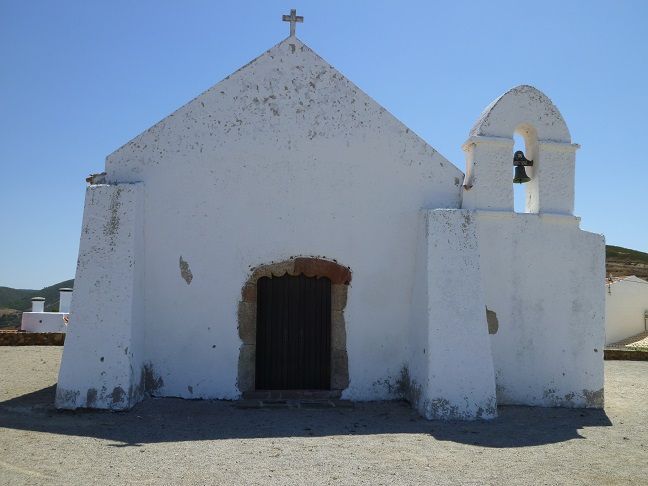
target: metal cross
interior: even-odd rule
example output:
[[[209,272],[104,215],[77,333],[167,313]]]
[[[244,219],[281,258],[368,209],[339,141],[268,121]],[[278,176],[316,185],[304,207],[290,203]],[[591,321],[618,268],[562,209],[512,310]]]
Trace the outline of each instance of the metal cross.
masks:
[[[303,23],[305,17],[296,15],[296,9],[291,9],[290,15],[283,15],[282,18],[283,21],[290,22],[290,37],[295,36],[296,22]]]

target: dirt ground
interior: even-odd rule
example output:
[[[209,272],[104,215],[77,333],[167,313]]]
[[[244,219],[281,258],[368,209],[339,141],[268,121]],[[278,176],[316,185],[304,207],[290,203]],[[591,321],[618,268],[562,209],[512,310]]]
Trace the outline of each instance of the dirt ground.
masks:
[[[52,405],[62,347],[0,347],[0,485],[142,484],[518,484],[648,484],[648,362],[606,361],[606,410],[589,410],[500,407],[500,418],[489,422],[430,422],[422,419],[403,402],[357,404],[353,409],[239,409],[230,402],[169,399],[148,399],[130,412],[57,412]]]

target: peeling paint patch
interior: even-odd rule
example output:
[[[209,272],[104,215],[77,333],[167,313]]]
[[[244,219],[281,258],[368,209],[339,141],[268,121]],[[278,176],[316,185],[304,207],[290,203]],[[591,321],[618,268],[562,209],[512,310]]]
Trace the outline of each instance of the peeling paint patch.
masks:
[[[190,284],[193,278],[193,275],[190,269],[188,262],[183,259],[180,255],[179,261],[179,265],[181,277],[184,279],[188,286]]]
[[[477,419],[491,419],[497,416],[497,408],[494,399],[488,406],[484,407],[478,407],[474,417]]]
[[[104,234],[110,241],[109,245],[112,247],[116,247],[116,239],[120,224],[120,219],[119,212],[122,204],[120,200],[122,189],[118,188],[111,196],[109,210],[109,217],[104,226],[103,230]]]
[[[438,397],[425,402],[425,416],[429,419],[458,420],[491,419],[497,417],[497,409],[495,397],[485,400],[479,407],[477,403],[472,404],[474,413],[468,409],[461,411],[457,405],[455,405],[447,399],[442,397]],[[468,404],[466,396],[466,406]]]
[[[501,379],[501,373],[497,373],[499,374],[496,377],[496,398],[498,402],[504,402],[506,401],[505,397],[507,396],[507,392],[506,387],[499,383],[497,379]]]
[[[67,390],[57,386],[56,397],[56,406],[59,408],[77,408],[78,404],[78,398],[81,393],[77,390]]]
[[[144,385],[141,380],[136,386],[131,386],[129,389],[129,394],[128,398],[129,406],[134,406],[138,402],[142,400],[144,396]]]
[[[412,406],[417,407],[420,401],[422,391],[421,386],[412,379],[409,374],[409,370],[407,366],[403,366],[400,376],[396,383],[396,388],[398,395],[410,403]]]
[[[98,394],[96,389],[95,388],[91,388],[87,390],[86,399],[86,407],[90,408],[94,408],[96,404]]]
[[[426,404],[426,408],[430,417],[447,419],[458,418],[462,418],[458,408],[456,405],[452,405],[449,400],[442,398],[437,398],[429,400]]]
[[[548,388],[543,391],[543,399],[546,399],[551,400],[555,402],[556,398],[555,399],[556,390],[552,388]]]
[[[164,384],[163,379],[155,374],[155,372],[151,363],[148,363],[143,366],[142,371],[142,382],[144,383],[144,387],[145,391],[149,393],[153,393],[160,389]]]
[[[126,395],[126,394],[122,387],[118,386],[113,389],[113,390],[111,394],[111,399],[113,404],[119,404],[123,402]]]
[[[495,311],[490,310],[486,306],[486,317],[488,326],[488,330],[489,334],[493,335],[497,333],[499,328],[497,315]]]

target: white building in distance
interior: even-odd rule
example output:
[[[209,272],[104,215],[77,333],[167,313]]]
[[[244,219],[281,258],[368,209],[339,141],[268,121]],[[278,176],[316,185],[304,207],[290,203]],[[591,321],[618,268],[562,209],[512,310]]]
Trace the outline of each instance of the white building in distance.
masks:
[[[382,400],[405,396],[426,418],[492,418],[500,404],[599,408],[603,406],[604,282],[604,238],[581,230],[574,209],[575,144],[559,111],[545,95],[529,85],[513,88],[486,107],[465,142],[467,176],[297,38],[292,35],[106,157],[105,174],[87,188],[74,297],[57,390],[56,406],[63,409],[88,408],[128,409],[146,396],[221,399],[312,392],[354,400]],[[529,160],[526,213],[513,212],[513,133],[523,135]]]
[[[606,303],[605,340],[606,345],[612,344],[647,331],[648,325],[648,282],[636,276],[628,276],[622,278],[610,279],[607,283]]]
[[[28,332],[51,332],[66,333],[73,290],[72,288],[61,288],[59,291],[59,307],[58,312],[45,312],[45,298],[41,297],[35,297],[31,299],[32,303],[32,308],[30,312],[23,312],[21,319],[21,330]]]

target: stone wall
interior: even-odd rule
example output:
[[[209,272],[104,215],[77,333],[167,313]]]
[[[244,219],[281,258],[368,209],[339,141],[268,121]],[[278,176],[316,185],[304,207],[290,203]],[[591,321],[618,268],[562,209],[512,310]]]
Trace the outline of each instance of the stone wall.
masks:
[[[0,346],[63,346],[65,341],[65,333],[60,332],[44,333],[24,332],[16,330],[11,330],[7,331],[0,331]]]

